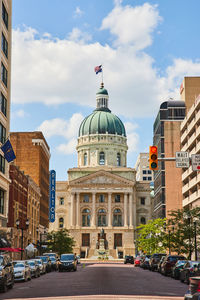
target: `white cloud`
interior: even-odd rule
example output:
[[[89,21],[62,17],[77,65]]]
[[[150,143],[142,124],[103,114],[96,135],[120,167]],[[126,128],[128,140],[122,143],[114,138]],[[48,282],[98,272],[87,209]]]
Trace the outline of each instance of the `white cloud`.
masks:
[[[85,43],[91,40],[92,39],[91,35],[86,32],[82,32],[79,28],[73,28],[72,32],[70,33],[68,37],[69,37],[69,40],[75,42],[84,44]]]
[[[131,132],[133,133],[128,133],[127,136],[128,152],[128,153],[133,152],[134,152],[138,151],[139,139],[139,135],[135,132]]]
[[[23,117],[28,116],[28,112],[27,114],[23,109],[19,109],[21,110],[14,111],[10,114],[12,114],[12,118],[18,117],[19,118],[25,118]]]
[[[56,148],[59,152],[67,155],[70,154],[74,154],[76,152],[77,140],[76,138],[72,138],[67,144],[61,144]]]
[[[79,8],[81,7],[76,7],[74,14],[75,17],[81,17],[82,16],[84,12]]]
[[[72,117],[68,120],[66,120],[57,118],[43,121],[41,125],[37,128],[37,130],[42,131],[45,137],[48,138],[55,136],[61,136],[67,139],[69,139],[77,136],[77,127],[78,129],[80,125],[83,118],[82,114],[78,113],[76,113],[72,115]]]
[[[115,8],[111,11],[109,15],[103,20],[102,24],[101,29],[108,29],[112,34],[116,36],[116,39],[114,43],[115,46],[126,45],[133,45],[136,50],[143,49],[152,44],[152,34],[154,30],[157,26],[161,19],[156,5],[151,5],[148,3],[143,4],[145,5],[132,7],[128,5],[126,6],[120,6],[121,1],[117,1]]]

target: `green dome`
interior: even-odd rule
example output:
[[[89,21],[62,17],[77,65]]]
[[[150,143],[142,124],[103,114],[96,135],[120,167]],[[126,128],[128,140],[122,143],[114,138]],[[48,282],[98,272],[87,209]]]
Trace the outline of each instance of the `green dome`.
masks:
[[[81,136],[93,134],[107,134],[105,133],[111,134],[115,134],[123,136],[126,136],[126,133],[125,128],[122,122],[118,117],[111,113],[111,111],[107,108],[99,108],[101,109],[96,109],[93,113],[86,117],[82,122],[79,129],[79,137]]]
[[[97,92],[96,95],[100,94],[104,95],[108,95],[108,91],[104,88],[100,88]]]

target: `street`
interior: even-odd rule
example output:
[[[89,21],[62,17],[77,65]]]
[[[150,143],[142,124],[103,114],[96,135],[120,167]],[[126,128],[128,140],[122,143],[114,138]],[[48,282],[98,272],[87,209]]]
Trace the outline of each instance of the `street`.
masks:
[[[51,298],[52,300],[61,297],[57,299],[65,299],[65,296],[81,296],[88,295],[84,299],[107,299],[112,299],[110,295],[114,295],[114,298],[122,299],[119,295],[124,296],[123,299],[129,298],[130,299],[183,299],[184,294],[188,290],[188,286],[180,282],[169,277],[166,277],[156,272],[151,272],[129,264],[125,265],[121,263],[90,263],[79,265],[77,272],[52,272],[35,279],[33,279],[29,282],[15,283],[13,289],[4,294],[0,293],[0,299],[24,299],[37,298],[37,300]],[[135,297],[140,295],[146,297]]]

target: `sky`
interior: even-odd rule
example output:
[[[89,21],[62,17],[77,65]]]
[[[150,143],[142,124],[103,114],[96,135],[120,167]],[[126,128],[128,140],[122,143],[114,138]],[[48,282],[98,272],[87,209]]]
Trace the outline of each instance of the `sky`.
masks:
[[[11,131],[42,131],[49,146],[51,154],[50,163],[50,169],[56,169],[57,180],[67,180],[67,169],[77,166],[77,157],[76,148],[79,126],[82,120],[96,108],[96,93],[100,86],[101,80],[101,73],[96,75],[94,71],[95,66],[102,64],[104,84],[109,94],[109,109],[123,121],[126,129],[128,146],[127,167],[134,167],[139,152],[148,152],[149,147],[153,142],[153,125],[161,103],[171,98],[180,100],[179,89],[184,76],[200,76],[200,41],[199,37],[200,27],[199,17],[200,5],[200,0],[160,0],[154,1],[132,0],[56,0],[13,0],[12,31],[11,109]]]

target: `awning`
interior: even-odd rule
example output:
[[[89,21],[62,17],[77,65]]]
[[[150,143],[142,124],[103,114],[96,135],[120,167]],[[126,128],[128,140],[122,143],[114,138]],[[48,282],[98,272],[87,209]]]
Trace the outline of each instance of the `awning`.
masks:
[[[14,252],[20,252],[24,250],[20,248],[14,248],[6,247],[4,248],[0,248],[0,251]]]

